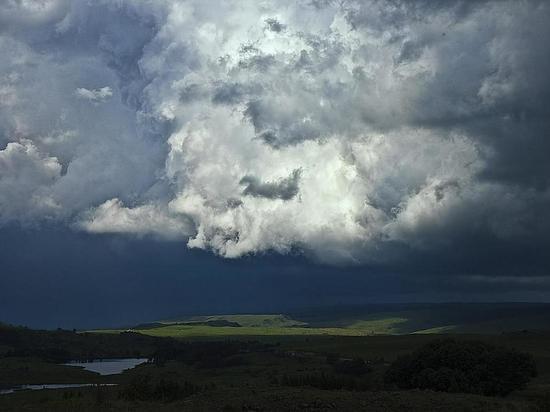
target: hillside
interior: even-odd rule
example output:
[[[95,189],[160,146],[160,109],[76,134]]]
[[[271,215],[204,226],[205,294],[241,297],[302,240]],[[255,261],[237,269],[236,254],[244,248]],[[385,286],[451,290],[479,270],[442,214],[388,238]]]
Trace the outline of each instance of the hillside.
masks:
[[[436,304],[387,304],[322,308],[286,314],[239,314],[188,316],[139,325],[131,329],[142,333],[157,336],[193,337],[197,336],[296,335],[319,335],[352,336],[448,333],[474,333],[495,334],[527,330],[532,331],[550,330],[550,304],[539,303],[438,303]]]

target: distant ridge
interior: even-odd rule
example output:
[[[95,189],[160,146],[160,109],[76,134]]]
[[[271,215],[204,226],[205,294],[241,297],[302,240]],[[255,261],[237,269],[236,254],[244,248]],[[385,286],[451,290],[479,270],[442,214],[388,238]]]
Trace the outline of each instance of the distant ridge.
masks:
[[[287,315],[281,314],[226,314],[222,315],[210,315],[181,317],[168,320],[164,320],[157,322],[164,325],[171,324],[193,324],[197,325],[204,324],[211,326],[256,327],[285,327],[308,326],[303,322],[293,319]]]
[[[493,334],[526,331],[550,331],[550,303],[519,303],[515,302],[483,303],[470,303],[452,302],[450,303],[411,303],[332,306],[313,308],[282,314],[235,314],[188,316],[137,325],[133,329],[140,331],[157,330],[159,334],[181,333],[198,334],[267,334],[335,334],[359,336],[382,334],[421,334],[472,333]]]

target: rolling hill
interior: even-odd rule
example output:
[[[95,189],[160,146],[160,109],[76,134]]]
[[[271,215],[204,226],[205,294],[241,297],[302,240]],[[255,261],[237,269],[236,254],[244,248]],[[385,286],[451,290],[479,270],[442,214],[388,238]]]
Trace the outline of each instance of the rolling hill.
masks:
[[[157,336],[172,336],[185,337],[208,336],[316,335],[353,336],[456,333],[472,333],[495,334],[520,331],[541,331],[550,330],[550,304],[542,303],[431,303],[429,304],[383,304],[325,307],[284,314],[229,314],[184,316],[137,326],[129,329],[142,333]]]

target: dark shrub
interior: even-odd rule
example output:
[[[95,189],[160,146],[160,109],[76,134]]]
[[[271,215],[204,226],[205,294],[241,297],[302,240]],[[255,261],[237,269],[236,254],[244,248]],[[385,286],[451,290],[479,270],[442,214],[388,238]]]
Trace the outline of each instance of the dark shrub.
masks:
[[[333,368],[335,372],[357,376],[361,376],[371,371],[371,367],[361,358],[357,358],[352,360],[339,360],[333,363]]]
[[[199,368],[226,368],[240,366],[248,364],[243,356],[232,356],[228,357],[218,356],[212,356],[206,357],[195,364]]]
[[[330,353],[326,355],[326,363],[330,365],[334,365],[339,361],[340,357],[340,355],[334,353]]]
[[[308,386],[324,390],[340,390],[363,391],[368,389],[368,383],[349,376],[336,375],[323,373],[316,374],[306,374],[284,375],[281,380],[281,384],[287,386],[299,387]]]
[[[428,344],[411,354],[400,357],[392,363],[385,376],[386,382],[404,389],[417,388],[448,392],[461,392],[488,395],[505,395],[516,389],[522,388],[537,373],[533,358],[527,354],[477,341],[462,341],[450,339],[443,339]]]
[[[165,378],[155,381],[148,375],[137,376],[129,383],[123,386],[120,393],[121,397],[127,400],[156,401],[161,401],[170,402],[187,397],[199,392],[202,388],[186,381],[182,383],[174,380]]]
[[[155,352],[152,358],[155,365],[162,366],[167,360],[175,360],[190,365],[196,365],[200,367],[222,367],[237,366],[245,363],[243,358],[238,356],[239,354],[272,350],[270,346],[253,341],[246,342],[236,341],[212,342],[192,342],[184,343],[173,340],[167,342]]]
[[[153,385],[152,381],[151,376],[147,375],[138,375],[132,379],[129,383],[123,386],[120,394],[122,398],[129,400],[149,400],[153,398]]]

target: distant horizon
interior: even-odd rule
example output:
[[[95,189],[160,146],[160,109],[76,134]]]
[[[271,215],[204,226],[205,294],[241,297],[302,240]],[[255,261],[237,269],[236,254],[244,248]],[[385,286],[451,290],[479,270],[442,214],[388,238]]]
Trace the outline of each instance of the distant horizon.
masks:
[[[378,302],[374,303],[338,304],[304,307],[278,311],[261,311],[263,310],[251,311],[203,312],[182,312],[177,315],[161,317],[153,319],[146,319],[138,320],[134,322],[108,325],[97,324],[91,327],[82,328],[75,325],[72,327],[62,327],[56,326],[42,327],[38,325],[31,326],[27,324],[21,323],[11,322],[7,319],[0,319],[0,323],[5,325],[35,329],[54,330],[58,329],[69,330],[75,329],[79,331],[98,329],[112,329],[129,328],[144,324],[159,322],[174,322],[183,321],[187,318],[198,317],[212,317],[238,315],[249,315],[253,316],[264,315],[280,315],[287,316],[300,315],[323,312],[332,309],[360,309],[362,308],[392,306],[397,307],[406,307],[438,305],[513,305],[546,305],[550,306],[550,302],[534,301],[459,301],[449,301],[429,302]],[[372,312],[374,313],[384,313],[385,311]]]

